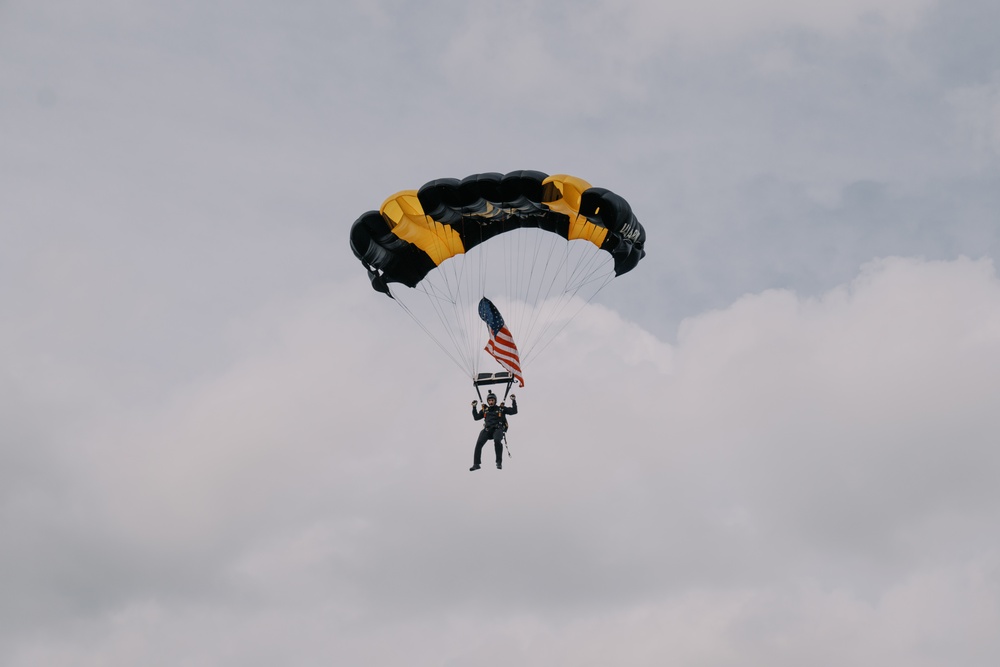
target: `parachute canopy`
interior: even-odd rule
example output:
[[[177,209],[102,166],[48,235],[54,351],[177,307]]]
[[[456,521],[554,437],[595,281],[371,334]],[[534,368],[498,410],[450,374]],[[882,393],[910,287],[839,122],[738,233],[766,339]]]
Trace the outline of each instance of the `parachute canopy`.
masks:
[[[451,257],[465,252],[497,235],[523,228],[538,228],[558,235],[567,240],[586,240],[612,256],[616,275],[624,274],[636,266],[644,254],[645,233],[625,199],[607,190],[593,187],[581,179],[566,175],[547,176],[538,171],[518,171],[503,175],[496,173],[477,174],[461,179],[441,179],[429,182],[417,191],[402,191],[386,199],[379,210],[366,213],[355,222],[351,231],[351,247],[355,254],[369,270],[374,286],[381,291],[383,282],[398,282],[413,288],[432,270]]]
[[[481,298],[487,296],[501,308],[525,360],[537,343],[548,344],[566,322],[610,280],[632,270],[644,256],[645,232],[625,199],[606,189],[593,187],[582,179],[567,175],[548,176],[539,171],[516,171],[504,175],[497,173],[475,174],[460,180],[449,178],[430,181],[418,190],[401,191],[387,198],[378,211],[369,211],[356,220],[350,232],[351,249],[368,271],[373,288],[396,299],[453,360],[475,379],[485,333],[475,311]]]

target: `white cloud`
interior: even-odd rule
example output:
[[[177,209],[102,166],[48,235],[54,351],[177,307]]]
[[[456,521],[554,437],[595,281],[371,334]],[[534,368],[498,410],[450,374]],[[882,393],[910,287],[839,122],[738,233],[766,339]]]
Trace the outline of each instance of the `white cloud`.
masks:
[[[600,306],[586,309],[535,367],[510,433],[511,458],[503,471],[466,472],[477,425],[466,415],[471,388],[391,302],[359,281],[262,312],[241,337],[245,358],[220,377],[207,378],[149,415],[106,414],[70,448],[54,450],[49,471],[72,469],[60,496],[92,538],[52,521],[53,502],[24,507],[47,532],[30,540],[33,548],[92,555],[74,570],[48,560],[27,563],[24,549],[1,556],[6,572],[33,572],[32,587],[41,600],[64,597],[114,563],[92,605],[66,614],[58,643],[39,625],[39,642],[5,637],[8,664],[125,664],[187,661],[251,665],[254,654],[301,662],[376,655],[382,661],[427,665],[479,656],[491,664],[601,661],[626,655],[636,664],[699,660],[707,664],[798,664],[808,655],[830,655],[829,664],[938,664],[935,655],[996,654],[996,558],[1000,545],[989,530],[1000,514],[993,413],[1000,360],[1000,286],[988,261],[887,259],[867,265],[855,281],[812,300],[779,290],[746,296],[727,308],[688,319],[671,346]],[[4,534],[25,534],[8,511]],[[158,637],[187,637],[165,650]]]

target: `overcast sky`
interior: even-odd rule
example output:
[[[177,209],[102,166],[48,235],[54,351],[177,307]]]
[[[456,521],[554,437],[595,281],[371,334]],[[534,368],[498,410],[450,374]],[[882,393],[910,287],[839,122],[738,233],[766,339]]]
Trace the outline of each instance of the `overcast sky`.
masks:
[[[993,666],[1000,663],[1000,282],[1000,5],[994,0],[737,1],[592,0],[263,2],[3,0],[0,7],[0,659],[3,666],[539,665]],[[520,169],[573,174],[627,197],[648,232],[647,256],[637,269],[612,283],[528,369],[504,470],[468,471],[478,427],[469,416],[470,384],[392,302],[374,291],[348,246],[350,224],[390,194],[437,178]]]

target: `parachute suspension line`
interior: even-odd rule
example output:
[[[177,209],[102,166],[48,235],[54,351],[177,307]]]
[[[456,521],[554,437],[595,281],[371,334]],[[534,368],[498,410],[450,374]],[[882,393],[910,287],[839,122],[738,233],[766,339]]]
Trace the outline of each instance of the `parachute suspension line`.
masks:
[[[463,262],[469,263],[464,274],[465,278],[460,294],[463,298],[455,315],[455,320],[463,325],[466,335],[466,346],[467,354],[470,360],[470,373],[474,380],[479,371],[480,357],[477,347],[479,339],[478,314],[476,305],[483,289],[483,253],[482,232],[480,227],[480,242],[471,251],[467,250],[463,256]],[[466,222],[462,226],[474,224],[478,223]]]
[[[525,321],[525,313],[530,304],[530,291],[534,265],[534,261],[537,257],[537,242],[534,247],[529,246],[530,238],[536,231],[532,229],[517,229],[507,235],[506,243],[510,257],[507,275],[508,289],[507,293],[510,301],[511,319],[514,324],[512,331],[520,347],[531,333]],[[533,254],[528,253],[533,249]]]
[[[465,336],[463,349],[469,360],[468,372],[474,380],[478,369],[478,358],[473,349],[474,330],[469,319],[468,309],[469,295],[476,278],[471,266],[466,266],[466,262],[472,263],[467,254],[462,256],[463,267],[462,280],[458,294],[459,298],[454,316],[456,324],[461,327]]]
[[[520,248],[521,234],[516,230],[509,231],[505,229],[499,237],[503,239],[502,250],[504,257],[504,266],[508,269],[504,273],[504,293],[509,302],[502,307],[507,313],[505,319],[516,343],[519,339],[523,339],[520,324],[520,310],[517,306],[517,302],[521,281],[520,271],[521,265],[519,252]]]
[[[475,337],[475,343],[473,353],[477,361],[475,372],[479,372],[479,361],[482,357],[482,343],[484,339],[480,334],[486,325],[479,316],[478,305],[481,298],[485,297],[492,300],[496,298],[497,294],[486,294],[489,290],[489,278],[495,252],[492,239],[485,241],[481,240],[476,247],[480,257],[478,264],[479,269],[477,289],[470,294],[471,299],[468,305],[468,316],[477,333]]]
[[[507,290],[512,302],[510,307],[514,309],[514,321],[517,326],[517,330],[512,332],[518,340],[527,341],[531,331],[525,320],[526,313],[533,305],[530,298],[530,291],[536,263],[541,244],[538,240],[532,246],[528,246],[532,235],[537,239],[541,236],[535,230],[527,229],[520,229],[509,235],[511,239],[508,245],[515,244],[512,254],[511,269],[508,273],[508,279],[514,283]],[[534,251],[529,255],[528,250]]]
[[[536,355],[541,355],[553,341],[555,341],[562,332],[579,313],[584,307],[588,305],[607,284],[609,284],[614,277],[614,273],[612,272],[590,297],[586,299],[574,313],[563,322],[559,329],[554,332],[536,353],[534,352],[535,346],[525,354],[525,358],[529,359]]]
[[[464,269],[464,258],[457,256],[446,260],[441,272],[446,279],[451,278],[447,283],[448,294],[452,297],[449,301],[451,305],[451,313],[446,313],[442,310],[437,313],[444,327],[448,328],[456,349],[462,355],[467,365],[466,372],[471,372],[472,359],[468,352],[468,333],[463,330],[462,322],[455,317],[460,311],[462,290],[461,286]]]
[[[538,342],[548,339],[541,348],[544,349],[579,313],[614,277],[614,271],[609,269],[602,274],[601,269],[611,261],[609,257],[601,257],[602,253],[591,254],[587,260],[578,260],[575,265],[574,274],[583,273],[583,277],[579,278],[574,282],[569,281],[564,291],[558,298],[552,315],[548,320],[543,332],[539,334]],[[553,333],[548,332],[562,319],[566,310],[578,295],[583,287],[597,281],[601,281],[594,291],[571,313],[563,320],[563,324]],[[589,265],[589,269],[579,270],[584,264]],[[532,350],[527,350],[527,355],[532,354]]]
[[[462,321],[456,318],[461,310],[462,283],[464,276],[464,259],[460,254],[445,260],[438,271],[450,278],[448,282],[448,289],[452,299],[448,302],[452,305],[449,312],[440,311],[438,315],[443,325],[449,328],[454,341],[454,346],[462,356],[466,364],[465,371],[471,373],[472,360],[468,353],[467,344],[468,334],[464,329]]]
[[[610,259],[602,256],[602,253],[591,253],[586,260],[582,259],[576,263],[573,271],[570,277],[567,281],[567,291],[571,290],[574,283],[574,279],[579,281],[577,284],[577,289],[591,280],[595,273]]]
[[[556,289],[556,281],[563,272],[567,254],[569,241],[555,235],[539,235],[539,246],[542,238],[548,241],[548,251],[545,257],[545,261],[541,269],[535,296],[532,302],[533,312],[528,327],[527,343],[525,353],[531,350],[536,339],[535,328],[541,319],[542,311],[547,311],[546,320],[553,309],[547,303]],[[553,260],[558,253],[559,245],[562,250],[562,257],[553,267]],[[532,270],[537,266],[537,262],[532,266]],[[539,304],[546,304],[540,307]]]
[[[525,257],[529,230],[519,229],[505,235],[505,252],[507,256],[507,270],[505,278],[507,285],[506,293],[508,297],[509,303],[506,308],[510,309],[511,332],[519,346],[523,345],[527,332],[524,324],[525,298],[524,292],[526,284],[525,269]]]
[[[481,246],[483,256],[481,272],[484,278],[481,294],[497,302],[520,350],[532,345],[533,331],[538,328],[538,321],[545,313],[538,307],[542,298],[552,294],[554,282],[560,277],[552,269],[558,243],[566,240],[540,228],[520,227],[509,229],[505,219],[500,222],[502,230]]]
[[[470,370],[473,380],[479,372],[479,356],[476,348],[478,339],[477,334],[479,330],[476,325],[477,313],[474,304],[477,299],[476,281],[482,279],[475,269],[475,259],[466,252],[463,256],[464,280],[460,293],[464,298],[458,307],[459,309],[455,315],[456,322],[461,322],[466,333],[466,351],[470,361]],[[465,266],[466,262],[470,266]]]
[[[471,377],[474,381],[480,370],[480,356],[478,346],[481,339],[481,326],[478,315],[478,303],[485,291],[485,279],[488,263],[488,244],[484,243],[482,237],[482,230],[477,222],[465,221],[462,226],[464,231],[467,225],[477,225],[472,229],[480,231],[478,242],[471,250],[467,250],[464,256],[469,264],[464,285],[461,291],[462,300],[456,313],[456,321],[462,322],[467,333],[466,350],[471,361],[470,366]]]
[[[534,311],[530,326],[531,333],[524,351],[525,362],[530,358],[532,350],[539,340],[540,332],[536,334],[536,328],[541,320],[542,310],[546,311],[546,319],[550,318],[553,312],[553,307],[550,303],[557,279],[563,272],[566,259],[567,249],[569,242],[559,237],[553,237],[549,246],[549,251],[544,264],[536,293]],[[562,255],[553,268],[553,260],[558,253]],[[556,247],[558,243],[562,248]],[[541,332],[544,332],[544,325]],[[561,254],[557,251],[561,249]]]
[[[503,241],[497,247],[500,255],[500,259],[501,267],[507,267],[508,271],[503,271],[503,290],[502,294],[510,296],[511,292],[512,282],[513,278],[510,274],[512,265],[511,259],[513,256],[510,250],[509,230],[507,229],[506,218],[501,221],[501,230],[497,237]],[[493,301],[496,295],[491,295],[489,298]],[[507,319],[511,314],[507,305],[508,311]]]
[[[408,314],[427,335],[446,355],[457,366],[464,372],[468,369],[451,353],[413,313],[410,308],[393,294],[394,301]],[[392,291],[390,286],[390,292]]]
[[[544,302],[545,296],[544,291],[547,274],[551,266],[552,258],[558,243],[562,242],[562,238],[554,234],[544,233],[540,229],[534,233],[533,253],[528,269],[528,275],[524,298],[524,308],[526,315],[524,319],[526,331],[525,342],[526,348],[530,349],[536,325],[541,315],[540,304]]]
[[[556,302],[553,315],[548,321],[545,330],[548,330],[563,318],[564,313],[568,309],[580,292],[582,285],[574,289],[565,291]],[[593,282],[603,279],[593,292],[564,320],[566,324],[577,316],[585,305],[591,302],[596,295],[614,278],[613,272],[609,272],[597,277],[587,283]],[[565,323],[559,330],[565,327]],[[542,338],[541,334],[538,338]]]
[[[508,327],[512,332],[516,341],[519,336],[517,323],[519,318],[513,310],[520,278],[516,275],[519,263],[516,248],[516,232],[506,230],[506,220],[503,231],[499,236],[502,242],[499,248],[503,256],[503,266],[507,268],[503,273],[503,280],[504,286],[503,293],[509,303],[502,305],[502,311],[507,313],[505,320]]]
[[[550,265],[551,260],[556,244],[561,241],[561,237],[543,233],[539,230],[533,234],[535,239],[531,260],[528,266],[528,275],[525,287],[522,310],[522,321],[524,321],[524,312],[530,312],[530,320],[526,321],[526,343],[530,346],[531,334],[540,315],[538,306],[547,270]],[[537,286],[534,290],[534,296],[530,295],[535,284],[536,269],[540,266],[538,259],[543,250],[544,245],[546,250],[545,256],[546,260],[538,276]]]
[[[552,310],[548,304],[562,269],[562,260],[555,261],[561,249],[565,253],[566,240],[559,236],[546,234],[539,236],[539,248],[544,240],[546,244],[545,262],[534,264],[540,268],[535,295],[532,301],[532,315],[529,325],[530,334],[526,346],[526,352],[532,348],[537,339],[536,328],[543,319],[547,319]]]
[[[461,316],[469,332],[469,355],[472,359],[472,378],[478,376],[480,363],[478,345],[482,339],[477,305],[483,291],[482,256],[477,260],[473,258],[468,259],[470,264],[466,285],[465,294],[467,301],[462,304],[463,311]],[[483,251],[483,245],[481,243],[472,250],[481,256]]]
[[[456,321],[449,318],[445,310],[446,304],[450,304],[453,312],[457,312],[456,303],[456,296],[451,294],[444,298],[438,298],[431,295],[425,287],[418,290],[426,296],[428,302],[438,319],[445,333],[451,340],[453,349],[464,362],[463,370],[469,371],[471,361],[462,340],[463,337],[460,324],[452,324]],[[432,288],[436,292],[441,291],[440,287],[432,280],[425,280],[426,286]]]
[[[564,272],[567,277],[565,284],[560,283],[555,300],[544,307],[548,311],[545,324],[537,335],[533,332],[522,359],[525,363],[537,354],[541,353],[579,313],[614,277],[614,271],[604,269],[611,260],[601,252],[593,252],[587,242],[581,240],[577,242],[567,241],[559,267],[559,272]],[[588,296],[584,294],[585,300],[567,316],[566,310],[583,289],[599,280],[603,281]],[[551,296],[553,289],[547,291],[547,297]]]
[[[470,350],[468,329],[463,330],[462,321],[459,316],[462,309],[461,296],[463,292],[462,285],[465,266],[464,257],[456,256],[443,262],[434,276],[424,280],[432,290],[421,290],[428,296],[428,300],[446,334],[451,340],[453,348],[459,357],[464,360],[466,372],[472,373],[475,360]],[[436,302],[433,297],[432,292],[444,295]],[[446,312],[445,303],[451,304],[451,313]],[[428,216],[427,221],[429,225],[435,222]]]
[[[449,318],[460,331],[461,337],[461,347],[467,361],[467,370],[471,377],[475,377],[478,362],[478,358],[474,351],[474,331],[468,319],[468,306],[470,297],[468,285],[469,279],[469,274],[466,270],[462,275],[464,283],[457,288],[455,306]],[[466,260],[462,255],[463,268]]]

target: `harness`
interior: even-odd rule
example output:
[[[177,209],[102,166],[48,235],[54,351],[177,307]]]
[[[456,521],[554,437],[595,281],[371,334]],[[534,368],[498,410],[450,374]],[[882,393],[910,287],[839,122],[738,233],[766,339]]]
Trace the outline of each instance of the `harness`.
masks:
[[[492,437],[495,437],[496,428],[502,428],[503,432],[501,438],[507,452],[508,458],[512,458],[507,441],[506,433],[509,428],[509,423],[505,414],[499,406],[497,406],[499,413],[497,423],[492,427],[488,427],[485,422],[486,413],[484,409],[484,424],[483,431],[486,432],[488,431]]]
[[[489,407],[485,408],[483,413],[484,425],[483,430],[489,429],[492,430],[502,426],[505,434],[509,427],[509,424],[505,414],[500,406],[495,406],[494,409],[496,412],[496,422],[491,426],[486,423],[487,415],[489,414],[490,408]]]

